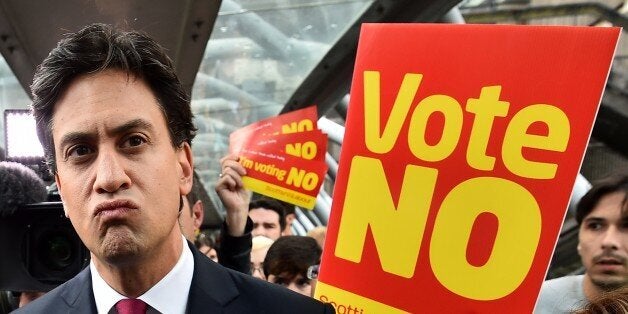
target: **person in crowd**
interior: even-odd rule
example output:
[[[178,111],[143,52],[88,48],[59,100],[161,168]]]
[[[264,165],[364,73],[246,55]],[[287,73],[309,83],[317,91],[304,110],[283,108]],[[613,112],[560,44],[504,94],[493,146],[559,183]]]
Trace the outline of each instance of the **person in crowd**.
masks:
[[[255,236],[262,235],[271,239],[275,240],[281,236],[281,232],[285,227],[285,222],[284,206],[278,201],[274,199],[266,197],[261,197],[251,201],[252,193],[244,188],[241,184],[242,178],[246,173],[246,169],[238,162],[238,155],[231,154],[222,158],[220,161],[222,171],[216,183],[216,193],[220,199],[227,213],[226,217],[231,219],[234,223],[226,223],[230,234],[235,237],[245,235],[251,233],[248,246],[251,246],[250,239]]]
[[[197,236],[194,242],[195,246],[199,249],[200,252],[204,254],[208,257],[215,262],[219,262],[218,260],[218,256],[216,248],[217,246],[215,239],[212,234],[208,232],[200,231]]]
[[[221,159],[221,167],[222,171],[219,175],[215,186],[215,190],[225,208],[226,215],[223,224],[220,236],[220,243],[218,251],[218,258],[221,263],[231,265],[230,268],[235,269],[246,274],[251,274],[250,261],[251,255],[253,222],[248,215],[248,205],[251,198],[251,193],[243,187],[241,176],[245,175],[246,171],[242,165],[237,162],[238,158],[232,154]]]
[[[253,222],[253,226],[252,235],[255,236],[262,235],[274,240],[276,240],[282,236],[282,232],[286,227],[284,207],[281,203],[276,200],[269,198],[260,198],[249,203],[249,212],[248,214],[251,218]]]
[[[225,242],[226,247],[221,253],[223,258],[219,262],[216,241],[205,233],[201,233],[200,229],[203,223],[204,213],[204,206],[201,196],[205,192],[204,187],[197,174],[194,171],[192,191],[183,198],[183,206],[179,216],[179,222],[181,230],[187,240],[193,243],[205,255],[224,266],[246,274],[250,273],[249,263],[250,243],[238,237],[233,237],[227,226],[230,219],[234,217],[233,215],[227,215],[227,220],[224,222],[220,231],[221,237],[221,241]],[[231,208],[226,209],[231,211]]]
[[[299,236],[284,236],[276,240],[269,249],[264,260],[263,269],[268,281],[284,286],[291,290],[307,296],[313,296],[318,272],[318,266],[320,263],[322,250],[315,240],[311,237]],[[310,274],[308,277],[308,269]],[[315,268],[314,272],[311,270]]]
[[[324,246],[326,235],[327,227],[325,226],[318,226],[308,231],[306,235],[315,239],[321,248],[324,248]]]
[[[195,133],[189,101],[163,48],[147,35],[133,31],[125,31],[103,24],[92,24],[62,39],[37,69],[32,85],[33,107],[37,130],[68,217],[91,255],[90,265],[73,278],[18,311],[22,313],[68,312],[97,313],[159,312],[164,313],[333,313],[333,308],[310,298],[305,298],[212,262],[185,240],[178,223],[184,196],[191,192],[193,177],[193,159],[190,145]],[[234,192],[242,183],[236,182]]]
[[[268,197],[257,194],[255,195],[259,195],[256,199],[254,196],[253,200],[261,199],[270,200],[274,203],[278,203],[282,210],[284,219],[283,228],[281,231],[281,236],[290,235],[295,235],[293,228],[293,223],[297,220],[296,209],[296,205],[281,200]]]
[[[254,237],[252,242],[251,259],[251,266],[252,276],[263,280],[267,280],[263,269],[263,263],[269,248],[273,244],[274,240],[264,236],[260,235]]]
[[[204,214],[204,206],[200,198],[200,193],[203,193],[203,188],[199,181],[198,176],[194,172],[193,179],[192,190],[182,198],[183,202],[182,210],[179,215],[179,223],[181,231],[187,240],[194,243],[197,237],[200,233],[200,229],[203,222]]]
[[[281,231],[285,225],[283,205],[277,201],[269,198],[261,198],[251,202],[252,193],[244,188],[242,181],[242,176],[246,175],[246,170],[238,161],[238,156],[232,154],[221,158],[221,172],[215,186],[215,190],[227,212],[221,235],[220,246],[218,252],[218,257],[221,262],[229,256],[237,257],[237,261],[229,264],[238,264],[229,267],[248,274],[254,273],[250,263],[251,257],[252,237],[262,235],[274,240],[281,236]],[[242,262],[246,260],[246,266]]]
[[[579,201],[576,211],[576,220],[579,226],[579,241],[577,249],[585,269],[584,275],[568,276],[546,281],[542,286],[534,313],[567,313],[581,307],[587,302],[595,299],[603,293],[628,286],[628,216],[626,210],[628,191],[628,175],[623,174],[614,176],[601,181],[593,186]]]
[[[295,206],[284,202],[280,202],[285,206],[283,206],[284,210],[284,215],[285,225],[283,229],[281,234],[284,236],[289,235],[294,235],[292,228],[293,224],[296,219],[296,213]]]
[[[217,253],[215,249],[215,241],[207,237],[205,233],[201,233],[200,229],[202,225],[204,216],[204,206],[201,197],[202,193],[205,193],[204,188],[196,172],[194,172],[192,190],[183,199],[183,205],[182,210],[179,215],[179,223],[181,231],[187,240],[191,242],[204,254],[214,261],[218,263]]]

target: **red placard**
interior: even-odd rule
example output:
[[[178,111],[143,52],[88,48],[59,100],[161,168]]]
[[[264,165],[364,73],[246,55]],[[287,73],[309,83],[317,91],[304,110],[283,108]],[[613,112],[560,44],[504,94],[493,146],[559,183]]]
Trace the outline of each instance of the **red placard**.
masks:
[[[381,313],[385,312],[450,313],[531,313],[545,275],[590,134],[620,32],[618,28],[484,25],[411,24],[365,24],[362,28],[354,72],[346,129],[316,297],[335,306],[338,313]]]
[[[313,106],[256,122],[233,132],[230,137],[230,151],[237,154],[240,158],[239,162],[247,169],[247,175],[243,177],[244,186],[252,191],[294,204],[303,208],[309,209],[313,208],[327,169],[325,161],[325,155],[327,144],[327,135],[317,129],[317,118],[316,107]]]
[[[230,144],[229,148],[231,153],[236,153],[249,144],[257,142],[261,138],[281,134],[288,134],[316,130],[318,117],[316,105],[308,107],[258,121],[248,125],[235,131],[230,134]]]

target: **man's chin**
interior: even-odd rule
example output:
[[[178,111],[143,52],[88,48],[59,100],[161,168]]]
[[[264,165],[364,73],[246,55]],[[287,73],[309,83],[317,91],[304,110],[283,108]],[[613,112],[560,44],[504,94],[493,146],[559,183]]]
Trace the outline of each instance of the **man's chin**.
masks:
[[[123,264],[131,262],[137,258],[141,252],[139,243],[135,239],[135,237],[131,234],[129,230],[110,230],[101,241],[99,252],[100,252],[100,259],[112,264]]]
[[[625,286],[628,284],[628,280],[625,276],[605,274],[606,275],[599,275],[599,274],[595,276],[591,276],[591,280],[595,286],[599,287],[602,291],[611,291]]]

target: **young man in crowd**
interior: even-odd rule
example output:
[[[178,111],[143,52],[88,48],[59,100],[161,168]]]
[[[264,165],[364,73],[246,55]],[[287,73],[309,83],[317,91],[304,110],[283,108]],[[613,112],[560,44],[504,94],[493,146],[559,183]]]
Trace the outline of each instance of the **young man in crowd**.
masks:
[[[579,225],[579,241],[577,249],[585,269],[584,275],[562,277],[547,281],[543,284],[536,307],[535,313],[571,313],[602,294],[628,285],[628,214],[626,210],[628,191],[628,175],[618,175],[604,180],[596,184],[582,197],[577,206],[576,213],[576,220]]]
[[[276,240],[284,234],[282,233],[286,226],[284,205],[278,201],[268,198],[261,198],[251,202],[249,205],[249,216],[253,222],[252,236],[257,236],[261,235],[269,238],[273,240]]]

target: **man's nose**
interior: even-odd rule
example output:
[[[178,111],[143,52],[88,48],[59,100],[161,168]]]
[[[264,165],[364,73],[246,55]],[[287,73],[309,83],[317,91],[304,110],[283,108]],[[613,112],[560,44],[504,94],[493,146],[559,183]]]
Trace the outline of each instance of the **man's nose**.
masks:
[[[96,172],[96,179],[94,185],[94,190],[98,193],[113,193],[121,189],[126,189],[130,186],[131,182],[120,156],[119,156],[114,152],[105,150],[101,150],[97,159]]]
[[[617,250],[619,247],[621,243],[620,238],[621,237],[620,232],[615,226],[610,226],[606,231],[603,237],[602,241],[602,245],[603,249],[612,250]]]

